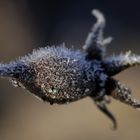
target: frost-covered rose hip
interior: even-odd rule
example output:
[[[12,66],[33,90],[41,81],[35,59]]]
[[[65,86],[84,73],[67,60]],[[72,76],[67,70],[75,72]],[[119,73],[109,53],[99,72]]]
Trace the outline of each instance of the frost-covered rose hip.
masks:
[[[64,44],[56,47],[55,46],[42,48],[38,50],[34,50],[33,53],[15,60],[7,64],[0,64],[0,76],[9,78],[14,85],[23,87],[28,90],[33,94],[43,100],[52,104],[63,104],[71,102],[76,101],[85,97],[89,97],[92,98],[98,108],[103,112],[112,120],[114,124],[114,128],[118,127],[117,126],[116,119],[107,108],[106,105],[109,101],[109,97],[112,97],[135,108],[140,108],[140,101],[132,98],[130,89],[127,88],[119,82],[111,77],[132,66],[140,65],[140,56],[132,55],[130,51],[125,54],[122,54],[118,56],[105,57],[106,46],[111,42],[112,38],[110,37],[103,39],[103,29],[105,25],[105,19],[102,13],[97,10],[93,10],[92,13],[97,19],[97,23],[93,26],[92,30],[89,34],[83,47],[84,51],[77,50],[71,49],[66,48]]]

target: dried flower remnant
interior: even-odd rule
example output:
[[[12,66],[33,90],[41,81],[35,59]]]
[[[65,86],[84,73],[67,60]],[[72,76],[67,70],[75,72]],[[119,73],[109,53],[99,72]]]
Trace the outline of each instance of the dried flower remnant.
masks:
[[[97,19],[97,21],[94,25],[86,40],[85,44],[83,47],[83,51],[71,49],[66,48],[64,44],[56,47],[55,46],[42,48],[38,50],[34,50],[33,53],[15,60],[7,64],[0,64],[0,77],[9,78],[15,86],[23,87],[28,90],[34,95],[40,99],[51,104],[63,104],[76,101],[85,97],[90,97],[94,102],[97,107],[111,119],[114,124],[114,129],[118,126],[115,118],[112,113],[108,110],[107,106],[110,102],[110,97],[112,97],[135,108],[140,108],[140,101],[133,98],[131,94],[131,90],[123,85],[117,80],[114,79],[113,76],[128,68],[133,66],[140,65],[140,55],[131,54],[130,51],[125,54],[123,54],[116,56],[105,57],[106,47],[112,41],[112,37],[104,38],[103,35],[103,30],[105,26],[105,19],[102,13],[97,10],[93,10],[92,13]]]

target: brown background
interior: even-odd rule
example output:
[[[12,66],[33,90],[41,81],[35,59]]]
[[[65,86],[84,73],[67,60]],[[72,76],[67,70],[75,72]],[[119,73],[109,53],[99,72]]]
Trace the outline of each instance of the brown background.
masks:
[[[5,63],[18,57],[26,54],[35,48],[42,47],[46,45],[58,45],[65,42],[68,47],[74,46],[80,49],[83,44],[87,34],[95,20],[90,13],[91,9],[98,8],[105,13],[107,20],[107,26],[105,32],[106,35],[112,35],[115,39],[108,49],[108,55],[114,53],[124,52],[127,50],[131,50],[135,53],[140,54],[140,14],[139,3],[135,1],[127,1],[95,0],[77,1],[45,0],[47,1],[15,0],[0,0],[0,61]],[[20,88],[15,88],[9,84],[8,80],[0,79],[0,140],[94,140],[140,140],[140,112],[119,102],[112,100],[112,104],[109,106],[118,119],[119,127],[117,131],[111,131],[111,123],[102,113],[97,110],[92,101],[88,98],[82,100],[68,105],[64,105],[60,106],[56,105],[52,106],[41,102],[35,98],[26,91]],[[116,78],[127,85],[132,88],[133,92],[137,98],[140,98],[140,68],[132,68],[116,76]]]

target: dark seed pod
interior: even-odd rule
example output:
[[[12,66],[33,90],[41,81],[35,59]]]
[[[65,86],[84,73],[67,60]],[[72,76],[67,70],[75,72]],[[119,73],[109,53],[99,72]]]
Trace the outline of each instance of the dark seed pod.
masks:
[[[64,44],[56,47],[53,46],[51,47],[40,48],[39,50],[34,50],[32,54],[20,58],[7,64],[0,64],[0,76],[9,78],[15,86],[23,87],[28,90],[37,97],[42,100],[54,105],[54,103],[61,104],[72,102],[83,98],[88,97],[92,98],[96,106],[112,120],[114,124],[114,129],[118,126],[115,118],[111,112],[107,108],[106,104],[110,103],[108,98],[111,96],[114,98],[135,108],[140,108],[140,101],[133,99],[131,94],[131,90],[122,85],[116,80],[111,77],[132,66],[140,65],[140,56],[132,55],[130,51],[123,55],[109,57],[105,59],[106,46],[111,42],[112,38],[110,37],[104,39],[103,34],[103,30],[105,26],[105,19],[102,13],[97,10],[93,10],[92,14],[97,17],[97,23],[93,27],[87,38],[84,47],[83,45],[84,52],[78,50],[70,49],[66,48]]]

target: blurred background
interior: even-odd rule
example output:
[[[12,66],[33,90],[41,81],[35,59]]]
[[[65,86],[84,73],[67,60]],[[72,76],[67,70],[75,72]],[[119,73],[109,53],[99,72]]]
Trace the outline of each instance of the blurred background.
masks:
[[[105,14],[107,21],[107,25],[105,31],[106,36],[110,35],[114,37],[112,44],[108,48],[108,54],[124,52],[131,49],[135,53],[140,54],[140,7],[139,9],[140,2],[133,0],[128,1],[126,0],[84,0],[82,1],[62,0],[0,0],[0,61],[5,63],[16,58],[16,57],[25,55],[34,49],[48,45],[58,45],[65,42],[68,47],[74,46],[76,48],[81,49],[87,35],[90,30],[92,25],[95,21],[95,19],[91,14],[91,10],[95,8],[100,10]],[[94,105],[92,101],[88,98],[66,105],[57,106],[59,105],[49,106],[51,105],[41,102],[23,89],[19,88],[14,88],[6,79],[0,79],[0,140],[69,140],[133,140],[140,140],[140,112],[132,108],[117,101],[112,100],[112,104],[108,106],[116,115],[119,125],[118,130],[114,131],[111,130],[111,121],[101,113]],[[131,87],[135,96],[140,99],[140,85],[139,87],[140,79],[140,68],[136,67],[125,71],[115,77],[118,79],[129,87]]]

